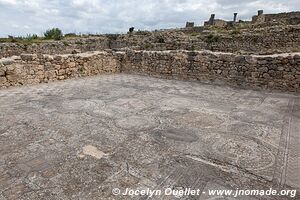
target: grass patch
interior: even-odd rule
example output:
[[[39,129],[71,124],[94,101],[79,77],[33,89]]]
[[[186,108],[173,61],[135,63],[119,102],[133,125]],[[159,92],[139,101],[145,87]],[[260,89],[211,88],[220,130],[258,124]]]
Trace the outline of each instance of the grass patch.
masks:
[[[241,34],[241,30],[239,29],[233,29],[235,30],[231,30],[230,34],[233,35],[237,35]]]
[[[78,35],[75,33],[68,33],[64,35],[64,38],[76,38],[81,36],[79,35]]]
[[[46,40],[45,38],[41,37],[29,37],[25,36],[27,37],[14,37],[4,38],[0,38],[0,43],[11,43],[26,44],[43,43],[49,42],[50,41],[54,41],[52,40]]]
[[[188,35],[193,36],[195,36],[193,37],[200,35],[198,32],[193,32]]]
[[[147,50],[151,49],[153,47],[150,43],[146,43],[144,46],[144,49]]]
[[[299,48],[295,47],[291,49],[291,52],[300,52],[300,46]]]
[[[150,36],[152,33],[150,31],[144,30],[139,30],[137,31],[133,34],[138,35]]]

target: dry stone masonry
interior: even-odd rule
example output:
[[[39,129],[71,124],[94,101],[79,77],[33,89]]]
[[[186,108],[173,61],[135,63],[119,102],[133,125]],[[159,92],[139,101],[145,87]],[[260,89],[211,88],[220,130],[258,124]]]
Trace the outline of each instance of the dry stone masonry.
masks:
[[[9,58],[0,59],[0,87],[7,87],[11,86],[32,84],[37,83],[41,83],[58,80],[64,80],[64,79],[88,76],[99,74],[116,73],[120,71],[117,64],[117,60],[112,58],[110,54],[106,52],[92,52],[88,53],[59,55],[45,55],[27,54],[23,54],[20,56],[16,56]]]
[[[58,53],[63,54],[71,54],[75,50],[78,52],[101,51],[108,49],[122,50],[122,48],[128,48],[136,50],[149,50],[153,51],[170,50],[207,50],[247,54],[271,54],[281,52],[300,52],[300,19],[297,25],[281,25],[273,26],[269,25],[270,22],[254,24],[249,24],[244,21],[244,24],[238,23],[230,29],[220,28],[213,26],[205,27],[201,26],[193,26],[192,23],[187,23],[188,28],[166,30],[150,32],[151,31],[138,31],[128,34],[115,34],[72,38],[68,38],[61,41],[45,41],[38,43],[17,43],[0,43],[0,58],[9,57],[16,55],[20,55],[24,53],[31,54],[50,54],[54,55]]]
[[[62,54],[70,54],[74,52],[74,50],[81,52],[84,52],[100,50],[109,49],[109,37],[99,36],[98,37],[80,38],[71,39],[67,39],[60,41],[55,41],[40,43],[4,43],[0,43],[0,58],[6,57],[10,57],[16,55],[20,55],[25,53],[28,54],[50,54],[54,55],[59,52]]]
[[[57,80],[108,73],[118,73],[120,72],[154,76],[158,77],[183,79],[217,83],[247,88],[264,89],[271,89],[295,92],[300,92],[300,54],[296,53],[290,54],[281,54],[269,56],[257,55],[239,55],[228,53],[218,53],[207,51],[138,51],[129,50],[116,52],[110,51],[77,54],[57,55],[53,56],[49,55],[38,56],[34,54],[23,54],[19,57],[15,57],[0,60],[0,87],[7,87],[11,86],[47,82]]]
[[[300,76],[300,54],[283,54],[268,56],[250,55],[238,55],[226,53],[216,53],[205,51],[201,52],[191,51],[167,51],[157,52],[131,51],[126,54],[124,63],[126,64],[121,67],[122,72],[151,75],[161,77],[185,79],[196,80],[204,82],[225,83],[234,86],[255,88],[274,89],[286,91],[299,92]]]

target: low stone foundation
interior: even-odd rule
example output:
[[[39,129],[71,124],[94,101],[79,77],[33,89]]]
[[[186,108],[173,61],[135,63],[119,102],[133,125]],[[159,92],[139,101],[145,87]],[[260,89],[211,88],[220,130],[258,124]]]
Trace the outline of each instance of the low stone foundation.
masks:
[[[54,55],[56,56],[48,55],[24,54],[20,56],[15,56],[7,59],[0,59],[0,87],[5,87],[30,84],[47,82],[52,81],[78,77],[88,76],[107,73],[116,73],[120,71],[119,66],[116,59],[113,58],[111,53],[105,52],[95,52],[91,53],[85,53],[73,55],[74,54],[60,55]]]
[[[279,54],[267,56],[257,55],[239,55],[228,53],[219,53],[207,51],[134,51],[130,50],[125,52],[114,52],[110,51],[89,53],[70,55],[58,55],[54,56],[46,55],[38,56],[34,54],[24,54],[19,57],[15,57],[0,60],[0,87],[7,87],[12,86],[46,82],[63,79],[109,73],[116,73],[120,72],[154,76],[159,77],[193,80],[223,84],[245,88],[264,89],[278,90],[294,92],[300,92],[300,53],[288,54]]]
[[[272,89],[286,91],[299,92],[300,76],[300,54],[281,54],[269,56],[261,56],[256,55],[250,56],[244,56],[227,53],[220,53],[205,51],[164,51],[160,52],[134,51],[130,51],[125,54],[124,63],[121,68],[122,72],[131,73],[152,75],[162,77],[198,80],[204,82],[211,82],[224,84],[228,84],[232,86],[237,86],[245,88],[266,89]]]

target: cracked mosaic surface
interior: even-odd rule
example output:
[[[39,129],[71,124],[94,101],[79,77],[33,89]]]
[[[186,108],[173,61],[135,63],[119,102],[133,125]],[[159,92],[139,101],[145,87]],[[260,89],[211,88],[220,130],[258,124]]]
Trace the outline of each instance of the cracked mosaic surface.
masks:
[[[300,163],[300,97],[289,94],[262,92],[173,80],[167,80],[133,75],[117,74],[91,77],[87,78],[0,90],[0,199],[127,199],[112,195],[111,190],[116,187],[121,189],[147,187],[153,189],[171,187],[190,187],[204,190],[213,189],[258,188],[262,189],[275,188],[300,189]],[[199,199],[214,199],[203,194]],[[260,199],[253,197],[241,197],[240,199]],[[144,199],[139,196],[132,199]],[[161,197],[166,200],[171,197]],[[283,196],[276,199],[285,199]]]

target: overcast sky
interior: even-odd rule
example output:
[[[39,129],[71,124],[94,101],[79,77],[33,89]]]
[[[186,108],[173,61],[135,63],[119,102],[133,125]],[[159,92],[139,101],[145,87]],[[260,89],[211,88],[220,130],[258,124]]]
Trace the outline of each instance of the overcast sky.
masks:
[[[52,27],[57,27],[62,29],[64,33],[72,32],[81,33],[117,33],[126,32],[131,25],[138,29],[147,29],[151,30],[164,28],[179,27],[183,27],[186,21],[193,21],[197,24],[203,24],[204,20],[208,19],[211,13],[215,13],[217,18],[232,19],[233,13],[238,11],[239,15],[239,19],[250,19],[252,15],[255,15],[259,9],[263,9],[267,13],[274,13],[300,10],[300,0],[65,0],[0,0],[0,37],[11,35],[17,36],[35,33],[41,35],[43,31]]]

